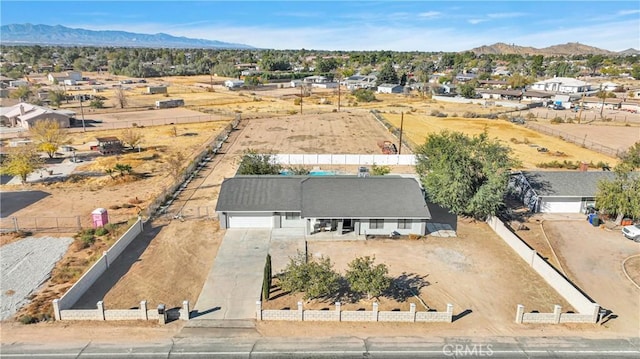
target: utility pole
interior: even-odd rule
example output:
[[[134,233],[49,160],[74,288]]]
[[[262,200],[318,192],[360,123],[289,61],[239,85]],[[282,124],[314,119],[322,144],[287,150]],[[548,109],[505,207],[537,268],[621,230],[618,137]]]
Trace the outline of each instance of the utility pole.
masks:
[[[82,121],[83,132],[86,132],[85,121],[83,107],[83,99],[84,95],[79,95],[81,96],[80,99],[81,115]]]
[[[401,112],[401,122],[400,127],[399,142],[398,151],[398,155],[401,155],[402,142],[403,130],[403,126],[404,112]]]
[[[341,98],[340,85],[340,79],[338,79],[338,106],[337,111],[340,112],[340,107],[341,103],[340,102]]]
[[[301,91],[300,96],[300,113],[302,116],[303,110],[303,92],[304,82],[303,82],[300,87]]]

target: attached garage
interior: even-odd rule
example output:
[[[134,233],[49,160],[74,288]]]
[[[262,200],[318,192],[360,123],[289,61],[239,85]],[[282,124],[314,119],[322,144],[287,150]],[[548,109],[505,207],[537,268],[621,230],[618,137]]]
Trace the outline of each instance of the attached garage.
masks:
[[[242,214],[228,214],[227,219],[227,228],[273,228],[274,224],[273,213],[254,213],[252,214],[244,213]]]
[[[595,205],[595,199],[598,189],[598,183],[603,180],[612,180],[615,176],[614,172],[606,171],[525,171],[512,174],[509,184],[509,190],[511,194],[517,196],[532,212],[553,213],[583,213],[588,205]]]
[[[580,197],[575,198],[567,197],[542,197],[539,202],[539,212],[546,213],[577,213],[581,212],[582,208],[582,201]]]

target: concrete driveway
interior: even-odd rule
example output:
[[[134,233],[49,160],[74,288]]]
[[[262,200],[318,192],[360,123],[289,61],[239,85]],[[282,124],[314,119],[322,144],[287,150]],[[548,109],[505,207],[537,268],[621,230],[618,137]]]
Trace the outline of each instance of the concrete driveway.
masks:
[[[194,308],[195,312],[192,320],[198,321],[203,320],[240,320],[255,319],[256,314],[256,301],[260,299],[265,261],[271,238],[271,229],[228,229],[218,251],[215,261]]]
[[[640,291],[627,279],[622,270],[622,263],[625,258],[640,253],[640,244],[624,238],[619,230],[609,230],[591,226],[581,215],[581,220],[575,221],[567,220],[555,221],[545,220],[543,225],[550,242],[557,254],[568,277],[572,280],[594,300],[604,308],[612,312],[608,321],[604,326],[617,333],[635,337],[640,333]]]

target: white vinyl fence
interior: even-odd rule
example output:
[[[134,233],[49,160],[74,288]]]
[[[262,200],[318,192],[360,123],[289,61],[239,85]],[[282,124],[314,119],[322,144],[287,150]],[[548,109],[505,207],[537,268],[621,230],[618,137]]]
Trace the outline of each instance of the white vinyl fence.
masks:
[[[415,165],[416,161],[415,155],[410,154],[400,155],[370,154],[275,154],[274,157],[276,163],[283,165],[374,165]]]

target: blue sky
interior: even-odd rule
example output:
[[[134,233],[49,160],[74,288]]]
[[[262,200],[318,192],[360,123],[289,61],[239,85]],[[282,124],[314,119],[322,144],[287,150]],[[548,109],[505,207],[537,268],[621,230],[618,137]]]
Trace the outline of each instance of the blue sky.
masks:
[[[616,51],[632,48],[640,49],[640,4],[639,0],[621,1],[402,1],[212,1],[29,1],[3,0],[0,4],[0,20],[2,24],[24,23],[56,25],[97,30],[117,30],[146,33],[164,32],[172,35],[248,44],[259,48],[293,49],[431,51],[460,51],[498,42],[512,43],[523,46],[543,47],[570,42],[576,42]]]

